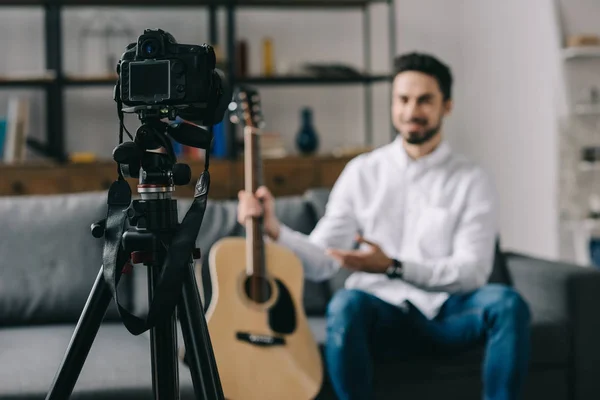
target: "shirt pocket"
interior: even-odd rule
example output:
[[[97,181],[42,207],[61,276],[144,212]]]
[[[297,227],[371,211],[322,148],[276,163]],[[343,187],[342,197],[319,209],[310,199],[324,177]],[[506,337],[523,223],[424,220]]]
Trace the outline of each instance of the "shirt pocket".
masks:
[[[421,209],[419,217],[416,224],[416,242],[423,258],[440,258],[450,256],[452,252],[452,248],[455,226],[457,218],[455,213],[451,210],[447,208],[431,206],[426,206]]]

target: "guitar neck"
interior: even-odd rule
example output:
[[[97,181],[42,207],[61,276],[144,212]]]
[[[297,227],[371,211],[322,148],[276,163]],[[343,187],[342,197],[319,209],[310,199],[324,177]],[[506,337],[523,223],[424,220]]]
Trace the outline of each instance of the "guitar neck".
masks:
[[[266,277],[266,271],[263,234],[264,230],[262,217],[255,217],[247,220],[246,225],[246,253],[248,274],[259,277]],[[260,136],[255,128],[248,126],[244,127],[245,175],[245,191],[255,193],[258,187],[262,185],[262,164],[260,152]]]

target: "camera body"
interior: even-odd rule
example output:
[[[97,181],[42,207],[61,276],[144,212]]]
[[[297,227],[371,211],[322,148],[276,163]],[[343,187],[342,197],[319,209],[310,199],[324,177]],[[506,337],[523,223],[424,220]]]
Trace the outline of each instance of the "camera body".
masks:
[[[208,44],[198,45],[178,44],[171,34],[160,29],[146,29],[136,42],[128,45],[117,66],[119,95],[115,93],[115,99],[124,105],[123,112],[134,112],[156,110],[168,111],[169,118],[180,116],[185,119],[203,122],[207,125],[218,123],[222,118],[228,99],[222,97],[225,93],[223,74],[215,68],[216,60],[213,48]]]

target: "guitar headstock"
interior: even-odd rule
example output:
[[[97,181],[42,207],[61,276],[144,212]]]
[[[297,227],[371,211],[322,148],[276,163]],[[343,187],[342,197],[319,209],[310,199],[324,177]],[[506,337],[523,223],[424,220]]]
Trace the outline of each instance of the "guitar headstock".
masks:
[[[232,101],[229,106],[230,116],[231,122],[241,124],[253,128],[262,128],[264,125],[264,121],[262,111],[261,99],[257,90],[253,88],[245,86],[239,86],[234,92]]]

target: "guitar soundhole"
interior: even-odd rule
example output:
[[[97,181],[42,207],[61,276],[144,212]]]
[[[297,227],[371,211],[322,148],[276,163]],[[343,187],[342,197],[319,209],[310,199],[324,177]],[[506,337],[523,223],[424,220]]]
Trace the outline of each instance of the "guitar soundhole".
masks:
[[[271,298],[272,292],[271,286],[269,282],[266,278],[258,276],[250,276],[247,277],[244,285],[246,294],[251,300],[257,303],[261,304],[267,302]]]

